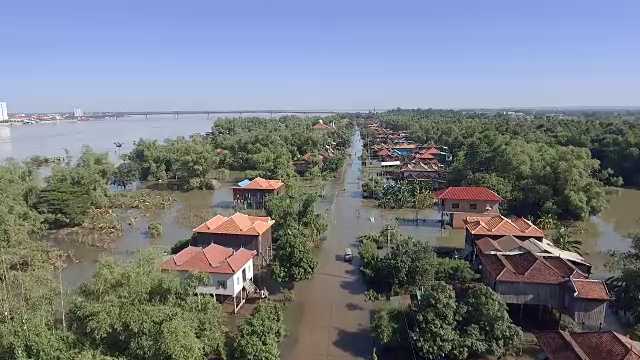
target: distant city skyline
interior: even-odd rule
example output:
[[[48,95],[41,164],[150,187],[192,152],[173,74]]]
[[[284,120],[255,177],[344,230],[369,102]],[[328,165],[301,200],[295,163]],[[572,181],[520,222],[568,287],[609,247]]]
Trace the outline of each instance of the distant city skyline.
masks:
[[[255,1],[235,2],[195,1],[183,4],[116,0],[107,3],[67,0],[57,3],[38,0],[28,3],[16,1],[3,4],[0,31],[4,38],[0,58],[1,81],[0,98],[8,103],[9,112],[70,112],[77,105],[86,112],[109,111],[285,108],[289,109],[436,108],[492,108],[609,106],[624,107],[640,106],[640,73],[637,69],[639,28],[637,24],[640,2],[633,0],[613,0],[605,3],[593,0],[515,2],[510,0],[429,2],[421,1],[335,1],[311,3],[286,0],[274,2]]]

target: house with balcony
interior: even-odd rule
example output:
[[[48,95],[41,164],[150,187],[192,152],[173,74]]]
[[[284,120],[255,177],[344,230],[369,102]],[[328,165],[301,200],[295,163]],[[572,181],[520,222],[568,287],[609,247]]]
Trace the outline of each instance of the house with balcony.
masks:
[[[640,348],[637,342],[632,340],[628,337],[613,331],[572,332],[568,332],[560,330],[554,330],[534,333],[538,344],[543,353],[536,359],[545,360],[640,360]]]
[[[434,193],[441,216],[443,226],[448,225],[455,229],[460,229],[465,228],[464,219],[469,216],[478,216],[478,214],[499,214],[499,204],[503,199],[493,191],[485,187],[460,187],[457,186],[439,190]]]
[[[279,180],[270,180],[259,177],[250,181],[247,179],[232,187],[233,199],[236,204],[241,204],[243,207],[251,209],[264,209],[265,202],[268,196],[281,194],[284,190],[284,183]]]
[[[574,319],[584,329],[595,329],[600,330],[604,324],[607,304],[611,297],[603,281],[591,279],[568,261],[559,257],[541,257],[531,252],[524,252],[512,255],[492,254],[480,254],[482,282],[494,290],[511,309],[516,308],[520,314],[516,316],[521,322],[523,312],[526,307],[526,314],[537,313],[540,318],[544,314],[553,314],[553,309]]]
[[[258,258],[256,265],[259,267],[266,266],[272,257],[272,227],[275,221],[268,217],[256,216],[251,216],[240,213],[236,213],[230,216],[217,215],[194,229],[195,235],[192,245],[196,246],[205,247],[211,244],[215,244],[237,250],[242,248],[255,251]]]
[[[256,251],[241,248],[236,250],[212,243],[204,248],[190,246],[165,259],[161,265],[162,270],[179,272],[182,278],[190,272],[202,272],[208,274],[210,280],[207,284],[197,287],[196,292],[213,296],[219,301],[224,302],[232,298],[235,312],[243,305],[247,298],[255,293],[256,289],[253,283],[254,271],[253,258],[257,255]]]

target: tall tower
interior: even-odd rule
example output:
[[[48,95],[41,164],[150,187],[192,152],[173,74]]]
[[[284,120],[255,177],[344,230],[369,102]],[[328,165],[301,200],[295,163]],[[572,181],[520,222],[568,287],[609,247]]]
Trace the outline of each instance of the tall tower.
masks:
[[[0,121],[4,121],[8,120],[8,115],[7,106],[6,102],[0,102]]]
[[[78,107],[74,107],[74,116],[75,118],[79,118],[83,116],[83,112],[82,108]]]

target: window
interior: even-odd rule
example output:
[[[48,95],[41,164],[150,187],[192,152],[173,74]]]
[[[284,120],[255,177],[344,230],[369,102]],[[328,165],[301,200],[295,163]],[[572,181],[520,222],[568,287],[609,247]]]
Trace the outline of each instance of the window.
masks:
[[[470,209],[473,210],[477,210],[478,206],[477,208],[477,204],[473,203],[472,202],[469,206]]]
[[[217,281],[217,288],[221,288],[225,290],[227,289],[227,282],[225,281]]]
[[[251,266],[250,264],[247,268],[247,273],[251,273]]]
[[[452,209],[459,209],[460,205],[459,207],[459,203],[452,203],[451,206]]]
[[[238,285],[240,285],[240,279],[239,275],[236,279],[237,286]]]

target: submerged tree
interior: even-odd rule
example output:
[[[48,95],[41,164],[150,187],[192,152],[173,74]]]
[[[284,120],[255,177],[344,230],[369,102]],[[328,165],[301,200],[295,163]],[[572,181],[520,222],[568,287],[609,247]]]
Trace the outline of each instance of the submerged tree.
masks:
[[[181,282],[176,274],[162,272],[158,266],[159,256],[153,252],[143,252],[139,257],[125,261],[106,258],[100,260],[90,282],[80,285],[72,302],[69,314],[70,327],[82,344],[90,348],[103,349],[107,355],[132,359],[193,359],[223,354],[226,332],[221,308],[212,297],[198,297],[193,295],[195,287],[208,281],[208,276],[193,275]]]
[[[288,229],[285,233],[282,233],[274,248],[274,256],[271,265],[271,273],[273,278],[281,284],[289,284],[308,279],[313,275],[318,263],[314,256],[308,240],[304,236],[297,228],[293,227]]]
[[[238,360],[276,360],[280,359],[280,354],[279,345],[286,335],[286,328],[283,322],[283,317],[282,306],[275,302],[268,300],[262,300],[254,309],[251,314],[240,323],[236,334],[233,339],[232,350],[232,358]]]

